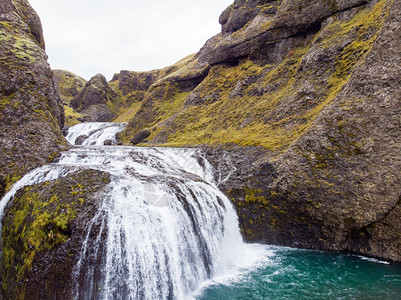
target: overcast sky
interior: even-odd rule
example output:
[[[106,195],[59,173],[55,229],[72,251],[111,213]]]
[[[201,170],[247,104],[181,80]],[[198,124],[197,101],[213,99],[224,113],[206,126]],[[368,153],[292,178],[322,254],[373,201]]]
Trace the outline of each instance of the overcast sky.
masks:
[[[197,52],[203,45],[207,39],[220,32],[219,16],[223,10],[231,4],[234,0],[203,0],[199,1],[189,0],[155,0],[149,1],[125,0],[28,0],[41,18],[49,61],[53,69],[64,69],[88,79],[97,73],[102,73],[110,80],[113,75],[121,70],[147,71],[168,66],[188,55]]]

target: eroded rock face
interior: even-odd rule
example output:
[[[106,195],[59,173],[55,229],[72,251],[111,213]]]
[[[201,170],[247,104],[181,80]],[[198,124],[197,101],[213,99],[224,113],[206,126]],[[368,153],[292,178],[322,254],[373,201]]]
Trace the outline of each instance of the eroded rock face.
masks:
[[[74,74],[70,72],[62,70],[53,70],[54,80],[60,92],[60,96],[63,103],[65,115],[65,124],[70,127],[79,123],[82,122],[83,116],[76,111],[70,105],[72,99],[74,99],[84,87],[87,81],[81,77]]]
[[[60,130],[64,124],[64,112],[58,91],[53,80],[53,75],[48,63],[44,47],[44,42],[40,20],[27,1],[23,0],[2,0],[0,4],[0,136],[0,196],[19,176],[36,167],[49,161],[62,148],[65,143]]]
[[[182,90],[162,79],[143,102],[135,117],[131,120],[125,133],[130,137],[143,128],[152,128],[148,143],[169,146],[213,145],[234,148],[228,155],[224,151],[217,154],[216,164],[221,165],[221,157],[230,157],[237,170],[221,187],[229,194],[237,209],[243,234],[247,240],[301,247],[335,250],[345,250],[391,260],[401,261],[401,235],[396,220],[399,214],[401,189],[401,151],[400,86],[401,70],[400,1],[309,1],[288,0],[284,1],[237,1],[221,15],[222,33],[209,40],[191,62],[173,77],[185,79],[203,70],[207,70],[203,79],[190,92]],[[226,176],[231,169],[228,163]]]
[[[245,26],[249,22],[253,20],[258,14],[269,15],[275,15],[282,1],[283,0],[254,0],[250,1],[242,0],[236,0],[233,5],[229,6],[220,16],[219,21],[222,26],[222,34],[229,34],[239,30]]]
[[[71,72],[63,70],[53,70],[53,74],[55,82],[58,87],[60,91],[60,95],[62,99],[65,104],[69,105],[72,99],[78,95],[80,91],[84,88],[87,81],[81,77]]]
[[[401,42],[400,22],[401,18],[401,1],[381,1],[374,5],[380,14],[373,13],[374,22],[383,22],[379,32],[362,63],[349,72],[351,60],[341,70],[346,72],[340,89],[324,107],[308,129],[284,153],[274,154],[263,148],[236,149],[227,154],[237,167],[237,171],[222,186],[233,200],[238,212],[243,233],[247,240],[310,248],[349,251],[388,260],[401,261],[401,233],[397,219],[400,215],[401,177],[401,121],[400,117],[401,107]],[[309,54],[304,55],[296,73],[295,78],[305,71],[310,72],[318,79],[324,79],[323,69],[335,61],[336,55],[345,49],[351,52],[352,36],[344,37],[344,44],[338,43],[336,47],[319,48],[319,43],[329,35],[335,20],[347,20],[353,12],[346,11],[333,18],[329,18],[313,43]],[[291,111],[302,108],[295,104],[302,99],[314,100],[323,96],[308,82],[309,88],[299,88]],[[229,165],[221,167],[216,160],[217,169],[231,170]],[[378,18],[385,15],[384,20]]]
[[[85,274],[78,275],[74,278],[74,268],[79,260],[81,249],[92,220],[102,203],[102,191],[110,181],[108,173],[92,170],[83,170],[74,172],[63,178],[24,188],[18,191],[13,200],[8,204],[3,222],[2,284],[5,299],[73,299],[77,283],[86,281]],[[100,224],[96,223],[91,225],[94,233],[98,232]],[[98,260],[105,256],[100,248]],[[96,245],[87,245],[92,248]],[[101,271],[95,269],[95,273]],[[96,265],[96,261],[92,263]]]
[[[274,1],[252,0],[250,1],[236,1],[221,15],[222,33],[209,40],[201,50],[199,54],[199,65],[229,63],[236,63],[244,57],[255,56],[264,63],[276,63],[282,60],[288,51],[290,45],[284,47],[279,44],[283,42],[300,46],[299,36],[303,42],[305,35],[314,34],[321,28],[321,23],[329,17],[346,10],[366,4],[366,0],[340,1],[323,1],[317,0],[305,2],[300,0]]]
[[[116,92],[110,87],[105,77],[102,74],[98,74],[91,78],[91,79],[79,93],[75,98],[71,100],[71,106],[82,115],[87,116],[86,121],[100,122],[104,122],[111,121],[115,116],[108,105],[108,101],[110,101],[118,96]]]
[[[119,73],[114,75],[112,81],[118,81],[118,87],[121,91],[124,96],[130,93],[140,91],[146,92],[153,83],[155,83],[159,76],[159,71],[143,72],[135,72],[123,70]]]

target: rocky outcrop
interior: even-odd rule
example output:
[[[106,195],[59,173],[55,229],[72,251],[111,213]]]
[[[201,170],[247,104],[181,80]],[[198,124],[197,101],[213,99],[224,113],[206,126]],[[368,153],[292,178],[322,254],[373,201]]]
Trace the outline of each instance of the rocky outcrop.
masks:
[[[236,1],[221,15],[222,32],[208,41],[199,53],[165,69],[142,73],[122,71],[109,83],[100,75],[94,77],[70,103],[81,113],[92,117],[87,120],[109,120],[118,114],[117,119],[132,118],[121,137],[126,143],[145,129],[147,144],[167,146],[205,146],[207,156],[226,180],[220,186],[231,198],[238,212],[241,229],[246,240],[317,249],[344,250],[390,260],[401,261],[401,235],[397,221],[400,214],[401,182],[400,89],[401,85],[400,0],[305,1],[297,0],[271,1]],[[26,34],[33,38],[38,34],[32,25]],[[35,44],[40,45],[40,37]]]
[[[70,106],[71,100],[75,98],[84,87],[87,81],[81,77],[78,76],[70,72],[62,70],[53,70],[54,80],[60,92],[60,96],[63,103],[65,115],[65,123],[69,127],[81,122],[84,117],[76,111]]]
[[[341,84],[336,94],[322,95],[309,81],[303,89],[299,84],[296,98],[299,104],[288,107],[282,106],[282,111],[274,113],[274,118],[287,109],[301,109],[307,102],[322,98],[329,98],[314,120],[283,153],[272,153],[265,149],[238,149],[228,154],[238,169],[222,187],[230,196],[237,208],[243,233],[248,240],[310,248],[333,250],[345,250],[388,260],[401,261],[401,237],[397,220],[400,209],[401,184],[399,180],[401,167],[401,137],[399,112],[401,111],[400,84],[401,65],[400,46],[401,35],[397,33],[400,29],[400,1],[379,1],[371,10],[370,16],[366,14],[363,22],[367,23],[371,17],[374,24],[381,24],[377,31],[369,39],[369,34],[363,30],[366,40],[358,41],[358,46],[354,45],[355,32],[335,47],[320,44],[335,28],[341,29],[341,21],[348,20],[344,25],[349,25],[358,15],[350,19],[352,11],[345,11],[326,20],[323,28],[312,43],[309,54],[304,55],[294,74],[294,81],[305,71],[312,72],[315,79],[325,84],[334,84],[333,78],[324,82],[324,68],[331,65],[343,74],[337,79]],[[363,42],[372,46],[365,50],[366,55],[359,64],[355,63]],[[346,62],[336,60],[340,54],[347,58]],[[227,166],[222,168],[226,173],[231,169]],[[287,133],[282,133],[281,138],[286,138]]]
[[[72,99],[74,99],[85,86],[87,82],[86,80],[79,76],[78,76],[71,72],[63,70],[53,70],[54,80],[59,89],[61,98],[65,104],[69,105]]]
[[[117,93],[110,87],[105,77],[100,74],[98,74],[91,78],[91,79],[79,93],[75,98],[71,100],[71,107],[73,108],[81,114],[86,116],[85,121],[104,122],[111,121],[115,116],[110,107],[108,102],[117,97]]]
[[[145,129],[136,133],[132,139],[129,141],[134,145],[136,145],[142,142],[147,138],[149,137],[151,133],[149,129]]]
[[[5,299],[73,299],[78,283],[85,281],[86,274],[81,274],[73,271],[79,260],[83,243],[87,234],[87,230],[92,226],[92,232],[98,233],[100,224],[90,224],[102,203],[102,191],[109,182],[109,174],[100,171],[90,170],[80,170],[72,173],[60,179],[39,184],[24,188],[18,191],[13,200],[7,206],[5,215],[2,221],[3,225],[2,285]],[[106,254],[100,251],[100,258]],[[85,261],[81,265],[84,269]]]
[[[401,261],[401,238],[396,221],[401,193],[400,120],[400,20],[400,0],[362,1],[256,1],[237,1],[221,15],[222,32],[208,41],[198,54],[182,68],[151,86],[139,109],[122,136],[128,139],[144,128],[152,129],[147,143],[168,146],[189,146],[200,145],[229,148],[234,150],[219,152],[218,157],[229,156],[236,170],[222,186],[237,208],[244,237],[248,240],[309,248],[350,251],[385,259]],[[188,88],[181,88],[177,83],[200,74],[198,82]],[[226,165],[227,175],[231,167]]]
[[[4,193],[15,180],[28,171],[51,160],[54,155],[58,153],[65,143],[60,130],[64,124],[64,113],[58,91],[54,83],[52,72],[47,61],[41,24],[38,17],[26,0],[2,0],[0,4],[0,129],[0,196]]]

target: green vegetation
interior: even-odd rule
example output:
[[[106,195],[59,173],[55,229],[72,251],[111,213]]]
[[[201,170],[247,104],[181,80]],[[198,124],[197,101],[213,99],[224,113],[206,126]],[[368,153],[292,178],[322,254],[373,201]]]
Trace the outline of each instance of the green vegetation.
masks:
[[[69,106],[65,104],[64,103],[65,120],[65,124],[70,127],[79,123],[81,122],[77,119],[84,117],[82,115],[77,112],[72,108]]]
[[[93,170],[78,171],[68,177],[75,176],[73,180],[67,179],[67,183],[64,179],[47,182],[23,189],[18,192],[7,209],[2,235],[3,241],[2,269],[3,289],[7,290],[10,285],[18,284],[18,292],[17,299],[24,299],[23,283],[29,273],[38,254],[54,248],[70,239],[71,235],[71,223],[76,217],[79,210],[90,196],[100,188],[109,182],[109,175],[105,175]]]
[[[61,70],[53,70],[55,80],[57,83],[60,91],[60,95],[65,105],[69,105],[72,99],[82,90],[85,85],[87,81],[84,79],[70,72],[65,71]]]
[[[138,110],[126,133],[127,138],[135,133],[132,127],[137,130],[147,127],[157,127],[151,138],[159,142],[159,137],[164,137],[163,146],[188,146],[202,144],[214,145],[235,144],[242,146],[262,146],[279,153],[283,152],[309,130],[315,120],[327,106],[331,104],[347,83],[355,67],[362,63],[372,47],[388,12],[387,0],[382,0],[372,8],[360,9],[351,20],[333,20],[306,45],[292,49],[279,65],[274,66],[268,65],[262,66],[248,59],[242,60],[238,66],[220,65],[212,67],[209,74],[192,93],[202,100],[199,105],[184,107],[184,103],[189,94],[176,90],[172,92],[171,87],[166,85],[162,91],[150,91],[156,100],[147,99]],[[337,53],[334,61],[311,68],[306,63],[308,55],[315,49],[322,49],[328,53]],[[338,45],[345,45],[342,49],[338,50]],[[169,126],[164,126],[167,119]],[[147,120],[139,122],[140,118]]]

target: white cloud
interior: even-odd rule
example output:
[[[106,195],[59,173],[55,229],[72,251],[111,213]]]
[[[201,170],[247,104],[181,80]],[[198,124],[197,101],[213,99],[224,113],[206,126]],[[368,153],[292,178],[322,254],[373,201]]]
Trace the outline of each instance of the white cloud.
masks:
[[[44,30],[47,52],[52,68],[69,70],[87,79],[98,73],[103,73],[109,80],[117,72],[123,69],[143,71],[165,67],[192,53],[197,52],[208,39],[220,31],[218,20],[220,13],[234,0],[211,0],[195,1],[173,0],[168,1],[162,0],[145,1],[121,0],[108,1],[102,0],[71,0],[67,1],[43,0],[30,0],[31,4],[40,16]]]

